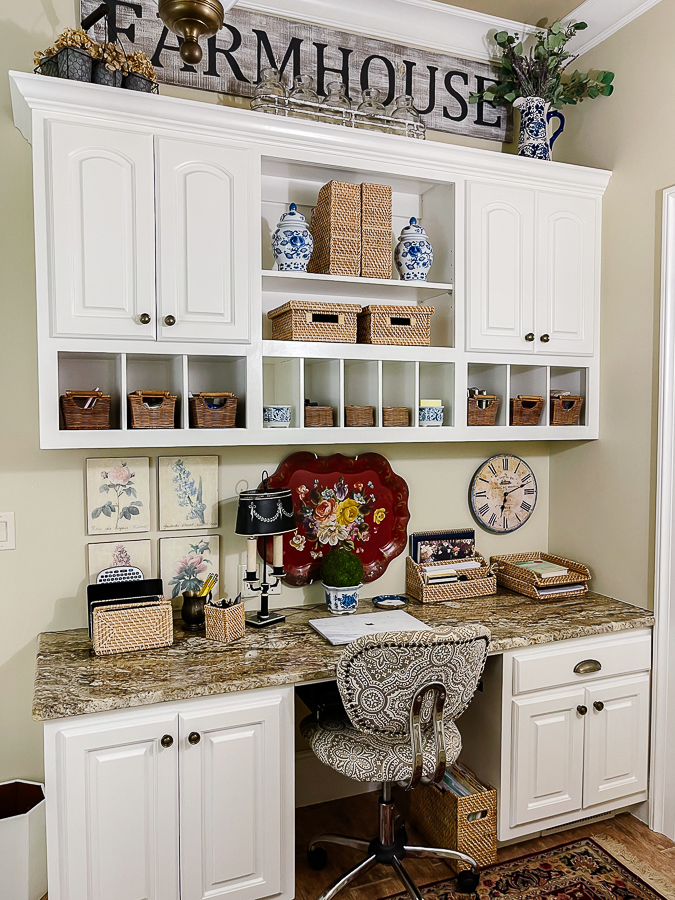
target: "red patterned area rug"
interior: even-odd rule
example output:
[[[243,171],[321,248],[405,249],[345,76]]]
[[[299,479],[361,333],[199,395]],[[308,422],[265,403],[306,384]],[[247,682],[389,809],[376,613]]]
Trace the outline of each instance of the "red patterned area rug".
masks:
[[[592,839],[586,838],[484,868],[477,893],[479,900],[495,900],[518,897],[524,900],[663,900],[672,894],[668,891],[662,895]],[[427,885],[420,889],[424,900],[466,900],[466,895],[455,893],[455,879],[451,878]],[[646,872],[644,866],[639,867],[651,882],[666,887],[656,871]],[[408,895],[402,894],[391,895],[398,900]],[[639,862],[631,858],[631,864]]]

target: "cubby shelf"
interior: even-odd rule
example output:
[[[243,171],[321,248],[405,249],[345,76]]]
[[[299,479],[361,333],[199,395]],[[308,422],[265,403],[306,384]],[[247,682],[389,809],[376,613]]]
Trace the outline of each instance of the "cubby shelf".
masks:
[[[299,295],[324,293],[366,303],[374,302],[405,303],[425,303],[445,294],[452,293],[454,287],[451,283],[415,282],[398,280],[292,272],[272,270],[262,270],[262,283],[263,291],[276,292],[292,292]]]

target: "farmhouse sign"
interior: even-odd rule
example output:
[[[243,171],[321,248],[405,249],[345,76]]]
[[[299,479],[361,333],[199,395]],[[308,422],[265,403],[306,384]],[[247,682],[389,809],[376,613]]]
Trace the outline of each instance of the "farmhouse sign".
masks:
[[[495,71],[489,64],[409,47],[263,13],[237,6],[227,12],[223,29],[203,44],[204,54],[201,63],[194,67],[183,63],[179,55],[179,38],[168,30],[157,16],[157,0],[107,0],[109,7],[109,40],[120,38],[125,50],[143,50],[155,66],[160,82],[247,97],[252,96],[262,68],[277,67],[289,85],[298,74],[310,74],[315,78],[319,95],[324,95],[333,75],[340,72],[352,100],[358,102],[364,88],[375,87],[384,91],[387,105],[401,93],[412,94],[415,104],[428,128],[500,141],[510,140],[511,120],[504,108],[496,109],[487,104],[469,105],[469,91],[477,91],[494,80]],[[83,18],[99,5],[99,0],[80,0]],[[101,42],[104,38],[104,22],[98,22],[93,35]]]

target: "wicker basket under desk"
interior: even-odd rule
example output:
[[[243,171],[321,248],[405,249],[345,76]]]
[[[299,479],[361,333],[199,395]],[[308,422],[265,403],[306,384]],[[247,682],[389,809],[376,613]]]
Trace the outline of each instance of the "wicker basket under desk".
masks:
[[[447,601],[462,600],[491,595],[497,593],[497,579],[491,572],[490,564],[479,554],[475,554],[474,559],[480,563],[480,568],[464,570],[461,574],[466,576],[466,580],[434,585],[425,584],[421,565],[417,563],[409,556],[406,561],[406,593],[421,603],[438,603]],[[452,565],[448,560],[424,565],[443,566]]]
[[[489,561],[496,566],[498,583],[511,590],[541,601],[562,599],[583,596],[587,591],[586,582],[590,580],[590,573],[587,567],[572,560],[547,553],[531,552],[526,553],[492,556]],[[532,561],[539,559],[567,567],[570,574],[543,579],[536,573],[517,565],[518,562]],[[566,585],[575,586],[580,584],[584,586],[572,591],[549,595],[540,596],[536,588],[557,587]]]
[[[111,396],[103,395],[101,391],[67,391],[60,397],[64,425],[67,430],[110,429]],[[90,401],[89,406],[85,409],[85,405]]]
[[[497,790],[485,783],[483,791],[461,798],[450,791],[442,792],[433,786],[419,787],[410,794],[409,818],[411,823],[422,836],[426,845],[457,850],[475,859],[479,866],[487,866],[497,861]],[[463,863],[448,861],[456,872],[469,866]],[[460,775],[467,769],[456,763],[450,770],[456,769]],[[477,814],[475,821],[469,821],[470,814]]]
[[[100,656],[166,647],[173,644],[173,613],[171,601],[162,599],[159,604],[139,607],[121,605],[109,608],[102,606],[93,610],[92,640],[95,654]]]

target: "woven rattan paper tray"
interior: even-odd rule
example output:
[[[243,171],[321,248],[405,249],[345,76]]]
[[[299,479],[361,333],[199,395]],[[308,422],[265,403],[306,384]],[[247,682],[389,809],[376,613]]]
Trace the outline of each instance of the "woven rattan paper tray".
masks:
[[[470,569],[461,573],[467,576],[466,580],[436,585],[428,585],[424,583],[422,566],[418,564],[409,556],[406,561],[406,593],[421,603],[435,603],[453,600],[462,600],[495,594],[497,590],[497,578],[491,574],[491,569],[487,562],[479,553],[473,558],[481,564],[481,569]],[[429,564],[438,566],[449,565],[447,561]]]
[[[530,583],[519,579],[513,578],[499,571],[497,578],[499,585],[515,592],[539,601],[540,602],[555,602],[564,599],[580,597],[584,596],[587,592],[587,588],[585,584],[576,590],[562,591],[558,593],[550,595],[540,595],[536,586]]]
[[[94,609],[92,637],[95,655],[106,655],[152,649],[173,645],[173,628],[172,605],[170,600],[162,600],[159,604],[135,607],[126,605],[112,608],[100,607]]]
[[[497,575],[499,583],[503,583],[500,579],[504,576],[542,588],[568,584],[576,584],[590,580],[590,572],[586,566],[566,558],[547,553],[537,552],[491,556],[490,562],[497,565]],[[554,563],[569,569],[569,574],[550,578],[542,578],[536,573],[515,565],[520,562],[537,560],[538,559]]]

